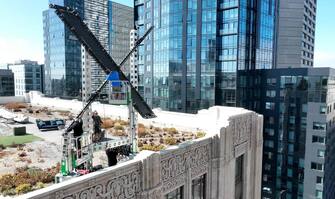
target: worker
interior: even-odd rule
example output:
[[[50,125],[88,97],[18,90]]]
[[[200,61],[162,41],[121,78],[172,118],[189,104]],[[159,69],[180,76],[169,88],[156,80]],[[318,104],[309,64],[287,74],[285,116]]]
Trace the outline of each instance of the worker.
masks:
[[[110,149],[106,149],[106,152],[105,150],[107,156],[108,162],[108,166],[110,166],[108,167],[113,166],[117,164],[117,158],[118,152],[114,149],[108,148]]]
[[[103,121],[102,121],[100,116],[99,116],[97,111],[94,111],[93,114],[92,118],[93,120],[94,132],[93,137],[94,139],[92,140],[96,142],[101,140],[103,136],[102,137],[101,126],[103,123]]]
[[[73,136],[75,139],[75,144],[78,154],[78,155],[80,159],[81,153],[81,137],[83,134],[83,123],[82,119],[77,119],[75,122],[75,126],[73,128]]]

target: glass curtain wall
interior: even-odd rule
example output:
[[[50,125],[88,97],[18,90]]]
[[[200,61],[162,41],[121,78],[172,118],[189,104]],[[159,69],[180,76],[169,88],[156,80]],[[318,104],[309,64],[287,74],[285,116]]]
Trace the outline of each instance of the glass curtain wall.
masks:
[[[238,52],[239,16],[239,1],[235,0],[221,0],[219,9],[218,18],[219,25],[218,38],[218,42],[219,44],[217,49],[218,51],[217,76],[216,82],[217,80],[216,92],[217,90],[216,103],[218,104],[232,106],[236,106],[236,99],[235,95],[236,89],[236,76],[237,66]]]
[[[53,9],[49,9],[43,12],[44,38],[45,75],[45,95],[72,98],[80,96],[81,84],[81,50],[79,41],[64,24],[55,13]],[[50,0],[49,3],[75,8],[80,14],[82,17],[83,9],[83,1],[81,0],[68,1],[60,0]]]

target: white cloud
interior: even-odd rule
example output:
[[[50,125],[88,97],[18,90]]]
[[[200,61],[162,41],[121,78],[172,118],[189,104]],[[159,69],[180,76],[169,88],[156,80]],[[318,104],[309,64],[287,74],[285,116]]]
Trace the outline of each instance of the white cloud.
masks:
[[[315,51],[314,60],[314,66],[317,67],[334,67],[335,69],[335,52],[327,51],[329,52],[321,51]]]
[[[35,61],[38,61],[41,65],[44,61],[44,59],[43,44],[37,43],[35,41],[29,40],[10,38],[0,38],[0,63],[12,63],[18,60],[27,59]]]

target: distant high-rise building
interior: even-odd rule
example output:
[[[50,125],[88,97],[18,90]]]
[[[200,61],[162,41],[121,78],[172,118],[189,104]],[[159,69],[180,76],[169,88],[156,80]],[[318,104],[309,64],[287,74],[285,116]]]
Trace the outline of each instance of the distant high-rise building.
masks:
[[[102,82],[105,79],[106,75],[99,65],[95,61],[86,51],[76,37],[64,24],[55,13],[53,9],[49,9],[43,12],[44,36],[45,72],[46,86],[45,90],[46,95],[63,97],[68,98],[74,98],[81,97],[85,100]],[[133,26],[133,10],[129,7],[106,0],[76,0],[72,1],[58,0],[49,0],[49,3],[70,7],[75,9],[101,43],[106,50],[111,52],[110,53],[118,64],[124,56],[129,50],[129,33]],[[103,90],[100,99],[102,100],[107,99],[109,94],[107,88]],[[124,66],[129,68],[129,62]]]
[[[4,69],[4,70],[8,69],[8,65],[10,64],[0,64],[0,69]]]
[[[78,40],[59,18],[55,13],[53,9],[48,9],[43,12],[44,45],[45,69],[45,94],[49,96],[55,96],[69,98],[76,98],[80,96],[81,88],[81,46]],[[79,12],[82,17],[83,14],[83,0],[75,0],[71,1],[59,0],[49,0],[49,3],[75,8]]]
[[[284,68],[289,67],[293,68],[302,67],[313,67],[314,63],[314,50],[315,34],[316,12],[317,3],[316,0],[280,0],[278,4],[277,22],[276,42],[275,63],[276,68]]]
[[[138,90],[139,83],[139,79],[143,78],[141,77],[139,77],[138,70],[138,58],[137,60],[138,55],[138,51],[136,48],[134,52],[130,57],[130,69],[129,74],[130,78],[129,79],[131,84],[139,91],[142,96],[143,94],[143,90]],[[138,39],[138,34],[136,30],[134,29],[133,28],[130,32],[130,49],[132,49],[135,45]]]
[[[108,51],[109,41],[109,34],[108,30],[109,25],[108,12],[108,0],[84,0],[84,13],[83,18],[88,27],[104,48]],[[81,55],[82,57],[82,98],[84,103],[88,100],[92,92],[94,92],[102,83],[106,79],[106,74],[99,65],[94,59],[86,50],[82,44],[81,50],[82,49]],[[89,108],[89,111],[86,111],[83,117],[84,129],[88,129],[92,128],[91,108]],[[100,100],[108,101],[109,90],[107,86],[100,94]]]
[[[264,125],[263,164],[262,193],[263,198],[288,198],[297,199],[302,198],[306,199],[325,198],[334,198],[335,160],[334,156],[335,148],[334,146],[335,142],[334,134],[335,130],[335,100],[334,96],[335,92],[335,70],[331,68],[308,68],[288,68],[265,70],[244,71],[239,73],[238,88],[241,98],[241,102],[240,106],[256,111],[264,115]]]
[[[114,1],[109,1],[108,6],[109,28],[109,51],[112,57],[117,64],[119,64],[127,54],[129,51],[130,42],[129,38],[130,32],[133,28],[134,24],[134,12],[133,8],[128,6],[113,2]],[[130,61],[128,60],[122,68],[122,71],[129,75],[129,67]]]
[[[236,106],[236,82],[237,70],[266,69],[272,68],[276,1],[270,0],[253,1],[249,0],[238,1],[234,0],[225,1],[221,0],[182,0],[140,1],[135,1],[135,26],[140,37],[151,25],[156,26],[153,32],[139,49],[138,64],[139,76],[143,76],[139,84],[139,90],[143,90],[145,100],[153,107],[159,107],[166,110],[186,112],[192,112],[215,105],[223,105]]]
[[[12,71],[7,69],[0,69],[0,96],[13,96],[15,95],[14,88],[14,75]]]
[[[21,96],[30,91],[38,91],[43,92],[43,77],[44,73],[43,69],[43,65],[39,65],[36,61],[23,60],[12,64],[8,65],[9,68],[14,74],[15,96]]]
[[[109,40],[108,25],[109,27],[108,16],[108,0],[84,0],[84,13],[83,17],[84,21],[95,36],[100,42],[104,48],[108,51]],[[106,78],[106,74],[96,62],[93,57],[92,58],[83,46],[82,49],[82,55],[83,85],[83,99],[87,98],[91,93],[91,92],[96,90],[104,80]],[[106,99],[108,94],[106,91],[102,93]]]

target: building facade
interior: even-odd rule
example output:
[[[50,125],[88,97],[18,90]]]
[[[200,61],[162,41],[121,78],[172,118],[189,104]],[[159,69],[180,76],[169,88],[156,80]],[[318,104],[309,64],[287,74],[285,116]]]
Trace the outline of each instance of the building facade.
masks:
[[[109,48],[109,37],[108,30],[109,32],[108,4],[108,0],[83,0],[84,4],[84,13],[83,18],[88,27],[94,35],[99,41],[102,45],[108,52]],[[105,79],[106,75],[99,65],[94,59],[86,50],[82,45],[82,72],[83,98],[85,102],[91,93],[97,89]],[[108,89],[106,88],[99,98],[108,98]]]
[[[102,82],[106,76],[100,67],[90,55],[86,51],[76,37],[64,24],[55,13],[53,9],[49,9],[43,12],[44,34],[44,44],[46,75],[46,94],[52,96],[56,96],[68,98],[74,98],[83,97],[85,100]],[[73,1],[63,0],[50,0],[49,3],[70,7],[74,8],[85,22],[107,51],[111,48],[121,50],[123,54],[126,48],[127,52],[129,48],[129,33],[124,27],[132,27],[132,23],[128,19],[123,19],[123,16],[129,16],[124,12],[129,11],[121,5],[104,0],[97,1],[89,0],[77,0]],[[123,7],[122,17],[115,10],[113,15],[107,12]],[[117,56],[117,60],[121,59],[120,51],[115,50]],[[107,88],[103,93],[101,98],[107,98]],[[114,46],[110,46],[110,41],[116,41]],[[116,17],[112,25],[109,19]],[[122,27],[119,23],[122,18]],[[118,35],[118,39],[114,38]]]
[[[334,127],[335,115],[334,110],[335,74],[335,70],[330,68],[290,68],[285,69],[259,70],[254,71],[240,72],[238,84],[240,106],[253,110],[264,115],[264,135],[263,158],[262,198],[280,198],[281,195],[287,198],[299,199],[326,198],[334,198],[335,194],[333,190],[334,181],[334,160],[333,156],[334,148]]]
[[[109,51],[112,57],[117,64],[121,63],[121,62],[128,53],[129,51],[130,42],[129,38],[130,32],[133,28],[134,20],[134,11],[132,7],[126,6],[109,0],[108,5],[109,29]],[[130,72],[130,61],[128,60],[122,67],[122,71],[127,74],[131,73]]]
[[[156,112],[157,118],[145,122],[161,126],[171,126],[191,130],[199,128],[207,132],[205,137],[175,146],[170,147],[160,152],[142,151],[136,155],[133,159],[108,168],[69,180],[22,196],[30,199],[54,198],[64,199],[71,198],[110,198],[141,199],[159,199],[163,198],[170,199],[194,198],[201,199],[209,198],[226,199],[239,199],[243,198],[254,199],[259,199],[261,187],[262,143],[262,116],[254,112],[239,108],[223,107],[216,106],[209,109],[200,111],[198,115],[160,111]],[[120,114],[128,114],[125,107],[121,112],[108,112],[116,117]],[[44,103],[49,100],[45,99]]]
[[[12,71],[7,69],[0,69],[0,96],[13,96],[15,95],[14,88],[14,75]]]
[[[135,4],[135,25],[140,37],[150,26],[155,25],[154,31],[139,49],[138,64],[139,76],[143,75],[139,89],[144,91],[144,97],[149,105],[167,110],[183,112],[195,112],[199,109],[212,106],[216,104],[234,106],[236,105],[236,80],[237,70],[254,69],[267,69],[272,68],[276,1],[229,0],[208,0],[198,1],[180,0],[145,1],[137,0]]]
[[[276,21],[277,25],[276,38],[275,66],[278,68],[285,68],[289,67],[293,68],[300,67],[313,67],[314,63],[314,50],[315,34],[316,14],[317,0],[280,0],[278,4],[278,12]]]
[[[84,0],[84,13],[83,18],[88,27],[93,34],[107,51],[110,49],[108,47],[109,43],[109,32],[108,4],[108,0]],[[90,96],[102,83],[106,77],[105,73],[100,66],[95,60],[88,52],[82,44],[81,48],[82,64],[82,92],[83,106]],[[84,126],[82,127],[86,130],[89,129],[93,129],[92,112],[91,107],[89,107],[89,110],[84,113],[83,120]],[[99,99],[102,101],[108,102],[109,88],[105,87],[100,94]]]
[[[78,40],[59,18],[55,13],[53,9],[48,9],[43,12],[44,47],[45,69],[45,94],[49,96],[54,96],[68,98],[79,98],[81,91],[81,46]],[[66,0],[49,0],[49,3],[76,8],[82,17],[83,14],[83,0],[76,0],[72,1]]]
[[[12,71],[14,75],[15,95],[16,96],[21,96],[30,91],[38,91],[43,92],[43,86],[44,88],[43,81],[44,72],[43,69],[43,65],[39,65],[36,61],[22,60],[21,61],[8,65],[8,68]]]
[[[129,65],[130,67],[129,75],[130,77],[129,79],[134,88],[136,88],[141,95],[143,95],[143,90],[138,90],[139,84],[139,79],[143,78],[141,77],[139,77],[138,68],[138,58],[137,60],[138,54],[138,49],[135,49],[134,53],[132,53],[129,59],[130,63]],[[130,49],[132,49],[135,45],[138,39],[138,34],[136,30],[134,29],[133,28],[130,32]],[[141,88],[143,88],[142,86]]]

